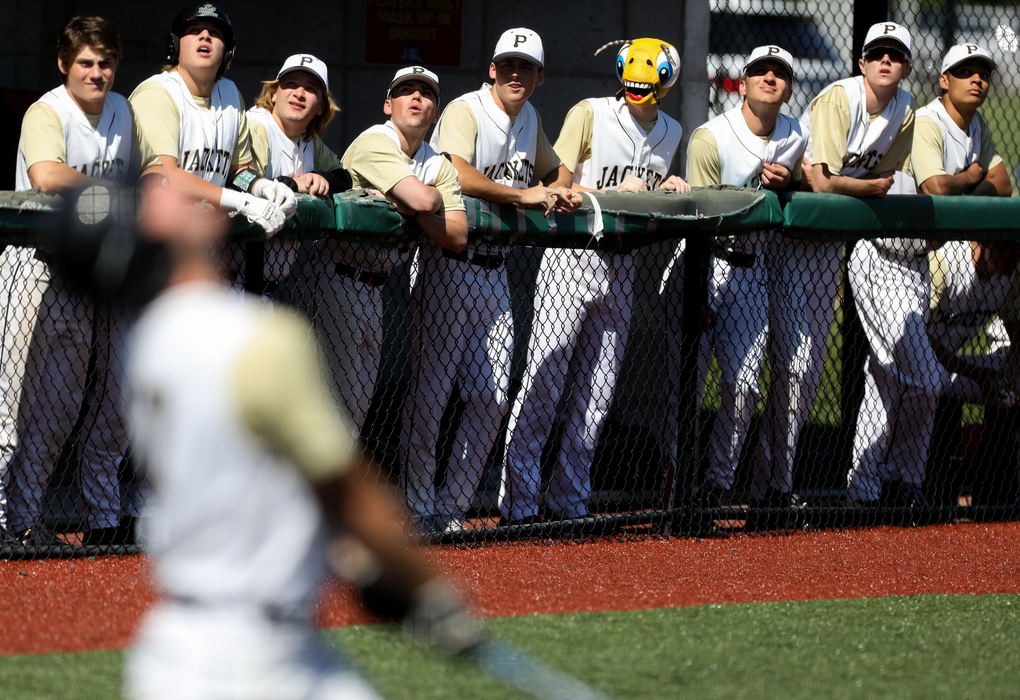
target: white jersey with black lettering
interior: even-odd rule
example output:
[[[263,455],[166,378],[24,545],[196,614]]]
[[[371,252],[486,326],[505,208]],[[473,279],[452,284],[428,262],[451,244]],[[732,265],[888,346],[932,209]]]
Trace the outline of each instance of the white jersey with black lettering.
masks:
[[[514,120],[495,104],[491,93],[492,87],[486,83],[478,90],[458,97],[455,101],[463,101],[469,106],[476,119],[475,159],[472,165],[490,179],[499,184],[518,189],[529,188],[533,179],[539,132],[538,114],[528,101]],[[433,133],[431,144],[434,149],[439,150],[439,131],[438,126]]]
[[[178,107],[181,120],[177,163],[178,167],[220,187],[225,186],[231,171],[233,152],[236,146],[239,133],[241,116],[241,99],[236,85],[225,77],[217,80],[212,91],[210,109],[205,110],[198,106],[178,71],[173,70],[163,72],[149,78],[141,84],[157,82],[165,88]]]
[[[862,177],[878,164],[889,149],[899,133],[912,101],[910,94],[899,87],[883,112],[872,120],[868,112],[863,76],[855,76],[837,81],[829,85],[816,96],[800,119],[804,132],[810,134],[811,109],[819,98],[837,86],[842,87],[849,103],[850,127],[847,139],[847,150],[839,175],[851,177]],[[813,155],[810,137],[806,154],[809,158]]]
[[[939,128],[942,134],[943,150],[943,166],[947,174],[959,173],[977,161],[981,153],[982,121],[978,118],[971,119],[968,131],[964,132],[947,113],[941,99],[937,98],[917,111],[917,117],[925,116],[931,118]]]
[[[67,165],[87,176],[107,180],[122,181],[127,178],[131,168],[132,135],[133,119],[126,99],[116,93],[108,93],[100,120],[94,128],[82,110],[72,99],[65,86],[61,85],[43,95],[39,101],[53,108],[61,120],[66,150]],[[32,188],[23,153],[19,147],[17,158],[16,189],[23,192]]]
[[[574,172],[574,182],[582,186],[600,190],[614,190],[627,175],[632,175],[645,181],[651,191],[665,179],[682,136],[682,129],[679,123],[661,111],[651,131],[647,133],[630,113],[626,101],[608,97],[586,99],[593,109],[593,124],[590,160],[578,164]]]
[[[282,130],[273,117],[272,113],[262,107],[251,107],[246,114],[248,120],[262,124],[265,128],[269,143],[269,157],[264,176],[271,179],[281,176],[296,178],[314,170],[314,140],[301,138],[296,141],[288,137]]]

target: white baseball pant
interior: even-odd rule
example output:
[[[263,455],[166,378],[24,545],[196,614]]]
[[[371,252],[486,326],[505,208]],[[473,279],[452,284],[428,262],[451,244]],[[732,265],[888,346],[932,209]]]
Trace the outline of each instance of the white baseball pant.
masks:
[[[420,246],[416,284],[411,292],[414,305],[414,338],[412,378],[404,409],[405,490],[409,509],[420,519],[439,514],[448,519],[462,519],[471,503],[508,407],[508,391],[513,340],[512,318],[505,266],[494,269],[445,257],[440,247],[429,244]],[[435,484],[440,421],[454,385],[466,404],[442,485],[438,489]]]
[[[720,370],[719,388],[720,404],[709,442],[705,479],[718,487],[729,490],[733,485],[742,447],[749,429],[755,404],[760,398],[758,379],[763,359],[768,330],[767,320],[769,300],[766,285],[766,267],[760,252],[749,267],[741,267],[713,255],[709,284],[709,303],[716,316],[715,324],[702,338],[699,360],[699,385],[704,392],[709,366],[709,359],[714,351]]]
[[[382,286],[375,286],[337,274],[335,263],[319,258],[310,267],[313,273],[302,277],[298,295],[301,307],[307,310],[312,319],[335,387],[355,426],[362,429],[370,407],[379,372],[383,330],[383,313]]]
[[[119,523],[120,500],[118,469],[129,447],[121,411],[120,388],[124,337],[128,321],[125,316],[94,308],[94,304],[69,290],[60,277],[51,277],[48,267],[35,258],[34,249],[8,247],[0,264],[0,282],[5,292],[3,354],[0,372],[0,453],[3,459],[0,470],[9,480],[7,527],[15,533],[36,525],[41,520],[41,504],[63,446],[71,434],[84,401],[89,360],[93,347],[93,324],[96,324],[96,391],[84,423],[80,483],[86,507],[86,523],[89,528],[113,527]]]
[[[921,486],[924,480],[937,397],[948,374],[937,360],[926,331],[930,292],[930,276],[927,254],[909,256],[885,251],[869,241],[860,241],[851,253],[849,278],[859,316],[869,344],[864,397],[858,414],[853,449],[853,465],[847,476],[848,497],[859,502],[879,499],[883,482],[897,479],[908,485]]]
[[[566,249],[546,249],[540,265],[535,297],[536,310],[528,347],[527,369],[510,417],[505,464],[501,483],[500,502],[502,516],[512,520],[538,515],[542,451],[554,422],[557,404],[568,381],[568,366],[576,353],[571,400],[567,409],[564,440],[545,501],[554,517],[571,518],[587,515],[591,486],[591,468],[597,443],[608,414],[627,339],[633,302],[634,256]]]
[[[186,604],[164,602],[152,610],[144,619],[134,646],[129,652],[125,668],[125,695],[134,700],[160,700],[170,697],[180,700],[197,700],[211,698],[245,700],[296,698],[309,700],[378,698],[374,689],[341,659],[325,647],[308,622],[272,622],[252,608]]]
[[[765,254],[770,299],[768,354],[771,365],[771,378],[763,414],[759,442],[755,455],[752,484],[752,497],[760,498],[770,489],[780,493],[789,493],[793,487],[793,469],[799,435],[818,391],[824,366],[826,343],[835,313],[835,302],[838,291],[843,248],[843,242],[812,241],[773,236],[767,244]]]

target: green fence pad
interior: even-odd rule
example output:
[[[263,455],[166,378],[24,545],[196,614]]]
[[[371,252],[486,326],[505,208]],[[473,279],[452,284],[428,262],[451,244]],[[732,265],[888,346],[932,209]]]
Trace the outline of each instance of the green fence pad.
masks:
[[[404,219],[390,202],[382,198],[373,196],[365,189],[355,189],[334,195],[334,230],[341,233],[337,238],[384,244],[393,244],[417,238],[420,232],[416,224],[410,227],[410,231],[404,231]]]
[[[601,212],[603,231],[596,236],[591,233],[594,223],[594,208],[587,194],[578,212],[570,214],[554,214],[547,218],[541,211],[494,204],[481,200],[466,198],[469,226],[472,236],[494,242],[553,247],[578,247],[608,249],[624,249],[695,234],[710,235],[718,230],[733,233],[762,229],[782,222],[780,202],[773,192],[729,187],[695,188],[684,194],[660,191],[639,193],[604,192],[595,194]]]
[[[588,198],[576,213],[544,216],[542,212],[465,197],[471,238],[493,242],[552,247],[577,247],[622,250],[685,236],[712,236],[717,233],[736,234],[782,225],[788,235],[808,239],[832,240],[888,236],[912,236],[938,239],[967,238],[1015,238],[1020,235],[1020,198],[922,196],[892,196],[881,199],[859,199],[840,195],[797,192],[779,199],[772,191],[710,186],[682,194],[664,192],[628,193],[605,192],[596,194],[602,213],[603,233],[592,236],[593,209]],[[332,232],[337,238],[392,245],[420,237],[418,225],[399,214],[389,202],[358,189],[335,195],[331,201],[300,194],[297,213],[278,235],[289,238],[317,238]],[[61,198],[34,192],[0,191],[0,243],[33,245],[46,221],[45,215],[60,206]],[[243,240],[263,240],[263,231],[240,216],[233,218],[231,237]]]
[[[46,225],[47,218],[60,206],[63,199],[57,196],[45,195],[37,191],[20,192],[0,191],[0,244],[34,245],[42,228]]]
[[[510,204],[496,204],[469,197],[464,198],[471,239],[503,244],[612,249],[631,248],[696,232],[737,232],[754,230],[781,223],[782,215],[778,198],[770,191],[728,187],[697,188],[685,194],[666,192],[626,193],[608,192],[595,194],[602,214],[603,233],[592,236],[594,210],[588,196],[577,212],[570,214],[554,213],[547,218],[541,210],[520,208]],[[398,243],[417,236],[416,226],[406,233],[401,227],[402,218],[389,203],[362,190],[353,190],[334,197],[338,238],[383,243]]]
[[[1016,238],[1020,233],[1020,198],[1010,197],[971,197],[931,196],[934,206],[934,225],[930,232],[931,236],[949,239],[955,236],[976,239],[987,238]]]
[[[783,222],[787,234],[798,238],[828,240],[899,236],[941,239],[993,237],[1014,237],[1020,233],[1020,198],[910,195],[892,195],[881,199],[871,198],[864,199],[835,194],[798,192],[784,197]]]

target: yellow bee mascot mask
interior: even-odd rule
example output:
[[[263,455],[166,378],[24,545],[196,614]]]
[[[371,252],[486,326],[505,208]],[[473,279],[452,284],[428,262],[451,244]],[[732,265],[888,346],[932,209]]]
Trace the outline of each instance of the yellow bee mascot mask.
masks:
[[[660,103],[679,76],[680,59],[677,49],[672,45],[659,39],[651,38],[639,38],[632,40],[620,40],[607,43],[596,51],[595,56],[608,47],[623,44],[616,58],[616,72],[622,86],[616,97],[625,97],[628,102],[637,106]]]

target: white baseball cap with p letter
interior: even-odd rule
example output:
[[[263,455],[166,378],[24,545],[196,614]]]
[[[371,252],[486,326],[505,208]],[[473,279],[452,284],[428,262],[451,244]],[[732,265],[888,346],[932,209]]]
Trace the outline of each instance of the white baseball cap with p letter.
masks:
[[[795,77],[793,66],[793,58],[789,51],[775,45],[766,45],[754,48],[749,56],[748,56],[743,69],[743,74],[747,74],[748,69],[753,65],[761,61],[768,60],[775,60],[785,65],[789,71],[791,80]]]
[[[296,54],[288,57],[285,61],[277,76],[277,81],[286,74],[295,70],[304,70],[309,72],[318,77],[327,91],[329,90],[328,73],[326,65],[323,61],[310,54]]]
[[[440,96],[439,79],[437,75],[428,69],[421,66],[407,66],[397,70],[387,89],[387,97],[389,97],[395,87],[404,82],[412,80],[417,80],[425,83],[431,86],[435,93],[437,100]]]
[[[971,59],[978,59],[988,64],[990,68],[994,70],[996,68],[996,64],[991,55],[987,50],[982,47],[972,43],[965,43],[952,46],[945,55],[941,67],[941,73],[945,73],[957,65]]]
[[[530,29],[520,27],[506,30],[501,36],[496,45],[492,59],[493,63],[505,57],[519,57],[534,63],[540,68],[544,67],[544,50],[542,40],[536,32]]]
[[[909,60],[911,56],[911,39],[909,31],[901,25],[891,21],[889,22],[880,22],[872,25],[867,32],[862,49],[862,55],[873,47],[897,48],[903,51]]]

